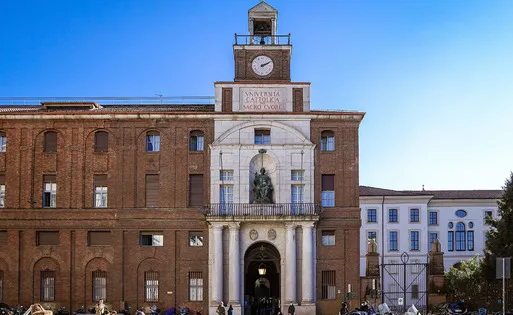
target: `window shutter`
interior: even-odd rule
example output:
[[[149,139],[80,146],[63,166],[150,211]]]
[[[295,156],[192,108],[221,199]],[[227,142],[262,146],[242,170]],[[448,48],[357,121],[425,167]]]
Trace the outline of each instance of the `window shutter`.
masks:
[[[334,175],[322,175],[322,191],[334,191]]]
[[[95,133],[95,152],[108,152],[108,133],[104,131],[99,131]]]
[[[44,135],[44,152],[57,152],[57,133],[55,132],[49,131],[51,132],[46,132]]]
[[[89,246],[106,246],[111,245],[111,233],[108,231],[90,231],[89,234]]]
[[[94,175],[94,186],[97,187],[107,187],[107,175]]]
[[[59,232],[37,232],[37,237],[38,245],[59,245]]]
[[[157,174],[152,174],[150,175],[146,175],[146,207],[158,207],[159,205],[159,175]]]
[[[189,205],[192,206],[201,206],[203,203],[203,175],[189,175]]]

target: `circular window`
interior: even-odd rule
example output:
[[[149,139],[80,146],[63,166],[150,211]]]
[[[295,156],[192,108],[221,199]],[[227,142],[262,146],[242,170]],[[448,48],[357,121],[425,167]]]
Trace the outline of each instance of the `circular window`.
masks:
[[[448,223],[448,228],[451,229],[453,228],[453,223],[451,222]]]
[[[468,225],[469,228],[473,228],[474,225],[473,222],[469,222]]]
[[[464,210],[457,210],[455,214],[458,217],[462,218],[467,216],[467,212]]]

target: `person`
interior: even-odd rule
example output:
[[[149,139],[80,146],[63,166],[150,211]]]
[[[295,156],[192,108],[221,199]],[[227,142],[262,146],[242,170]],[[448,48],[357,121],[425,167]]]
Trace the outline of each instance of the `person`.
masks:
[[[217,314],[221,315],[225,315],[225,311],[224,302],[220,302],[222,303],[218,306],[216,313],[217,311]]]
[[[227,313],[227,315],[233,315],[233,308],[231,304],[230,303]]]
[[[294,307],[293,303],[291,303],[288,308],[288,314],[293,315],[294,315],[295,311],[295,307]]]
[[[98,304],[97,305],[96,309],[96,313],[102,315],[105,313],[105,307],[103,299],[100,299]]]
[[[266,173],[265,167],[260,169],[260,174],[255,174],[254,185],[253,192],[254,190],[254,203],[261,204],[268,204],[272,203],[272,196],[273,188],[272,183],[270,177]]]

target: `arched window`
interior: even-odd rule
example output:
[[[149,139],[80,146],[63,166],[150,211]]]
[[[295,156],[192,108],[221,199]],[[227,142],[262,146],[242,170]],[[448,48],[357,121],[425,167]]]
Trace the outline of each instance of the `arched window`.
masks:
[[[92,272],[92,281],[93,301],[106,300],[107,286],[107,272],[105,271],[100,270],[96,270]]]
[[[108,152],[108,133],[104,131],[99,131],[95,133],[95,138],[94,151],[97,152]]]
[[[53,131],[49,131],[44,134],[44,152],[57,152],[57,133]]]
[[[190,132],[190,151],[203,151],[204,149],[204,135],[202,131],[197,130]]]
[[[328,130],[321,132],[321,151],[333,151],[335,150],[334,133],[333,131]]]
[[[456,240],[456,251],[464,251],[466,250],[466,246],[465,242],[466,238],[465,233],[465,224],[461,222],[460,222],[456,224],[456,234],[455,232]]]
[[[0,132],[0,152],[6,152],[6,133],[1,131]]]
[[[146,152],[159,152],[160,150],[160,134],[156,131],[148,131],[146,135]]]

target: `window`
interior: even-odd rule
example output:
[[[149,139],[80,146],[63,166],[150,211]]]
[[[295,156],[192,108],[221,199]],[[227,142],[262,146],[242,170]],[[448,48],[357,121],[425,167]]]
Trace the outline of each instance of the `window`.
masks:
[[[322,271],[322,279],[321,283],[322,287],[321,289],[322,291],[321,298],[324,299],[336,299],[336,274],[334,270],[330,270],[326,271]]]
[[[334,133],[333,131],[323,131],[321,134],[321,151],[333,151],[335,150]]]
[[[192,131],[190,134],[190,151],[203,151],[204,149],[204,137],[203,132],[199,131]]]
[[[325,231],[322,231],[322,245],[325,246],[334,246],[335,244],[335,231],[333,230],[329,230]]]
[[[0,301],[1,301],[5,300],[3,298],[3,279],[4,275],[3,270],[0,270]]]
[[[159,190],[160,186],[159,179],[159,175],[157,174],[149,174],[145,176],[146,186],[146,193],[145,191],[146,199],[146,207],[158,207],[159,205]]]
[[[48,270],[44,270],[40,272],[41,280],[40,300],[46,302],[51,302],[55,301],[55,271]]]
[[[420,218],[419,209],[410,209],[410,223],[420,222]]]
[[[159,287],[158,272],[152,271],[148,271],[144,273],[145,283],[144,281],[145,289],[145,302],[158,302],[159,298]]]
[[[493,219],[493,211],[487,210],[488,211],[484,211],[484,222],[486,225],[487,218],[489,219]]]
[[[452,231],[448,231],[448,251],[454,251],[454,232]]]
[[[394,222],[398,222],[398,210],[396,209],[390,209],[388,210],[389,216],[389,223]]]
[[[92,298],[93,296],[93,301],[105,300],[106,299],[107,287],[107,271],[97,270],[92,272],[92,285],[93,291]]]
[[[189,272],[189,300],[192,301],[203,301],[203,281],[202,272]]]
[[[189,246],[192,247],[202,247],[203,245],[203,232],[189,232]]]
[[[53,152],[57,152],[57,133],[52,131],[51,131],[44,133],[44,152],[49,152],[47,153]]]
[[[0,208],[4,208],[5,206],[5,177],[4,175],[0,175]]]
[[[40,231],[36,232],[36,245],[38,246],[42,246],[49,245],[54,246],[59,245],[59,232],[53,231]]]
[[[465,238],[465,227],[464,223],[460,222],[456,224],[456,251],[463,251],[466,249]]]
[[[411,294],[411,298],[414,299],[418,299],[419,297],[419,286],[418,284],[414,284],[410,287],[412,287]]]
[[[234,179],[234,171],[232,170],[220,170],[220,180],[223,181],[233,181]]]
[[[419,231],[410,231],[410,250],[414,250],[418,251],[419,249]]]
[[[294,204],[300,204],[304,203],[304,185],[291,185],[291,203]]]
[[[438,233],[430,232],[429,235],[429,251],[432,251],[432,245],[433,247],[434,240],[438,238]]]
[[[304,179],[304,170],[292,170],[291,173],[291,180],[294,181],[303,181]]]
[[[448,228],[451,229],[453,228],[453,222],[449,222],[448,224]]]
[[[255,129],[254,134],[254,144],[270,144],[271,140],[270,142],[271,131],[268,129]]]
[[[97,152],[108,152],[108,133],[104,131],[99,131],[95,133],[95,138],[94,151]]]
[[[160,136],[158,132],[154,131],[148,131],[146,135],[146,152],[159,152],[160,150]]]
[[[48,208],[55,208],[56,206],[56,176],[54,175],[44,175],[43,178],[43,207]]]
[[[111,245],[111,232],[107,231],[89,231],[88,234],[88,246],[107,246]]]
[[[438,223],[438,219],[437,215],[438,213],[434,211],[430,211],[429,214],[429,225],[437,225]]]
[[[334,207],[335,205],[335,201],[334,180],[334,175],[322,175],[322,200],[321,205],[324,207]]]
[[[467,250],[469,251],[473,251],[474,249],[474,231],[467,231]]]
[[[233,185],[220,185],[220,214],[222,215],[231,214],[233,209]]]
[[[389,234],[389,251],[398,251],[398,232],[396,231],[390,231]]]
[[[0,152],[6,152],[6,133],[4,132],[0,132]]]
[[[141,232],[140,235],[140,246],[152,246],[156,247],[163,246],[163,233],[161,232]]]
[[[375,242],[377,238],[377,234],[376,231],[371,231],[367,232],[367,237],[368,241],[371,240],[375,240]]]
[[[467,212],[464,210],[457,210],[455,214],[457,217],[462,218],[467,216]]]
[[[375,209],[368,209],[367,212],[367,222],[370,223],[376,223],[377,221],[377,210]]]
[[[195,174],[193,175],[189,175],[189,206],[199,206],[203,205],[203,175],[199,174]]]
[[[97,208],[107,208],[107,194],[108,190],[107,183],[107,175],[94,175],[94,207]]]

